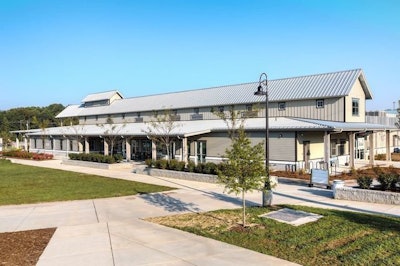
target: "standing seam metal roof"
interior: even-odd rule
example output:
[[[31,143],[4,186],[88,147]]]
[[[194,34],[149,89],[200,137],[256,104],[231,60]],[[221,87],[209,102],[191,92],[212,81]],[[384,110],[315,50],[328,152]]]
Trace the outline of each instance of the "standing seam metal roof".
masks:
[[[259,82],[252,82],[236,85],[230,85],[211,88],[160,94],[116,100],[108,106],[99,106],[86,108],[78,105],[73,105],[69,106],[58,115],[57,118],[121,113],[137,112],[167,109],[176,109],[239,104],[249,104],[263,102],[265,98],[253,95],[256,90]],[[268,81],[269,102],[296,100],[341,97],[348,95],[354,84],[357,79],[365,81],[365,78],[361,69],[344,71],[282,79]],[[362,82],[363,87],[367,99],[371,99],[371,94],[366,82]],[[91,98],[90,95],[84,99]]]

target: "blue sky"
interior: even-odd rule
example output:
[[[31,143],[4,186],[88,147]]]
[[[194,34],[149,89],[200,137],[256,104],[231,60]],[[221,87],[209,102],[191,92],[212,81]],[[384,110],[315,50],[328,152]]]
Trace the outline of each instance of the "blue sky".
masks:
[[[400,65],[400,0],[323,0],[263,0],[196,0],[89,1],[81,0],[0,0],[0,110],[29,106],[46,106],[53,103],[60,103],[64,105],[79,103],[87,94],[118,89],[125,97],[129,97],[257,81],[261,72],[266,72],[269,78],[273,79],[359,68],[363,68],[374,97],[367,105],[368,110],[392,108],[394,102],[400,99],[399,73]]]

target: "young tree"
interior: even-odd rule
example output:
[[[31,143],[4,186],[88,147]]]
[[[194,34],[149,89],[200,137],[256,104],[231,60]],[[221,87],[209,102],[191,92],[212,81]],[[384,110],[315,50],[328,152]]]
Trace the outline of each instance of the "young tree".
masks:
[[[254,146],[251,145],[251,142],[246,135],[243,127],[241,126],[237,131],[237,136],[232,139],[232,143],[229,149],[227,149],[224,157],[228,160],[223,162],[219,171],[218,172],[218,180],[225,185],[225,189],[230,193],[234,193],[237,195],[241,193],[243,206],[242,219],[242,224],[244,228],[246,225],[246,210],[245,197],[246,193],[255,190],[265,190],[264,184],[268,181],[264,164],[264,151],[262,142]]]
[[[234,110],[234,106],[230,106],[229,110],[227,111],[215,110],[214,108],[212,111],[213,114],[217,116],[224,121],[227,126],[228,130],[228,134],[229,138],[233,141],[233,140],[237,135],[238,128],[243,127],[246,119],[246,116],[242,116],[242,112]]]
[[[153,141],[161,143],[166,146],[167,158],[169,161],[171,158],[171,153],[170,148],[173,138],[171,135],[172,131],[181,126],[177,122],[176,115],[172,114],[171,110],[166,109],[162,115],[156,114],[155,113],[154,118],[150,122],[146,122],[147,128],[142,132],[146,133],[149,138]]]

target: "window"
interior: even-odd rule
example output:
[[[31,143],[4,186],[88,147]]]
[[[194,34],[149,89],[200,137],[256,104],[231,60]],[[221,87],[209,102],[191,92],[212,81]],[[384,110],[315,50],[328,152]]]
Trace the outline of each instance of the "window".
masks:
[[[331,154],[332,156],[336,156],[337,154],[337,140],[332,140],[331,143]]]
[[[318,99],[320,100],[316,100],[316,108],[324,108],[324,100],[322,99]]]
[[[359,114],[359,99],[357,98],[352,98],[352,115],[354,116],[358,116]]]
[[[199,114],[199,108],[194,108],[194,112],[195,114]]]
[[[124,112],[122,115],[122,119],[125,119],[126,114]]]
[[[175,109],[173,110],[172,111],[172,115],[177,116],[178,115],[178,111],[179,110]]]
[[[284,102],[279,102],[278,105],[278,110],[280,111],[284,111],[286,108],[286,103]]]
[[[98,121],[98,115],[96,115],[95,118],[96,121]]]
[[[249,104],[247,105],[246,106],[246,111],[252,111],[253,110],[253,106]]]
[[[140,118],[141,117],[141,113],[139,112],[137,112],[137,117]]]
[[[220,106],[219,105],[218,110],[220,113],[224,112],[224,106]]]

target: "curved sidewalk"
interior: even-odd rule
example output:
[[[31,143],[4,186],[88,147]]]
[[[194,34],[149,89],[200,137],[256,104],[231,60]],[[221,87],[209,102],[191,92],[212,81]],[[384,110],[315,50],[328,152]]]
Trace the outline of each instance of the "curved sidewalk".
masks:
[[[41,162],[14,160],[14,162],[86,173],[169,186],[179,188],[173,191],[115,198],[7,206],[0,207],[0,232],[57,227],[55,234],[39,260],[38,265],[236,265],[240,264],[251,265],[293,265],[292,263],[245,249],[144,221],[142,218],[189,212],[199,212],[225,208],[237,208],[241,206],[240,198],[223,193],[223,187],[219,185],[174,179],[160,178],[134,174],[129,170],[107,170],[63,165],[57,160]],[[279,184],[274,197],[274,204],[298,204],[326,208],[332,208],[381,214],[388,214],[400,216],[400,206],[333,200],[331,191],[315,187],[310,188],[303,184],[287,182]],[[261,201],[261,193],[252,193],[247,196],[248,204],[260,205]]]

